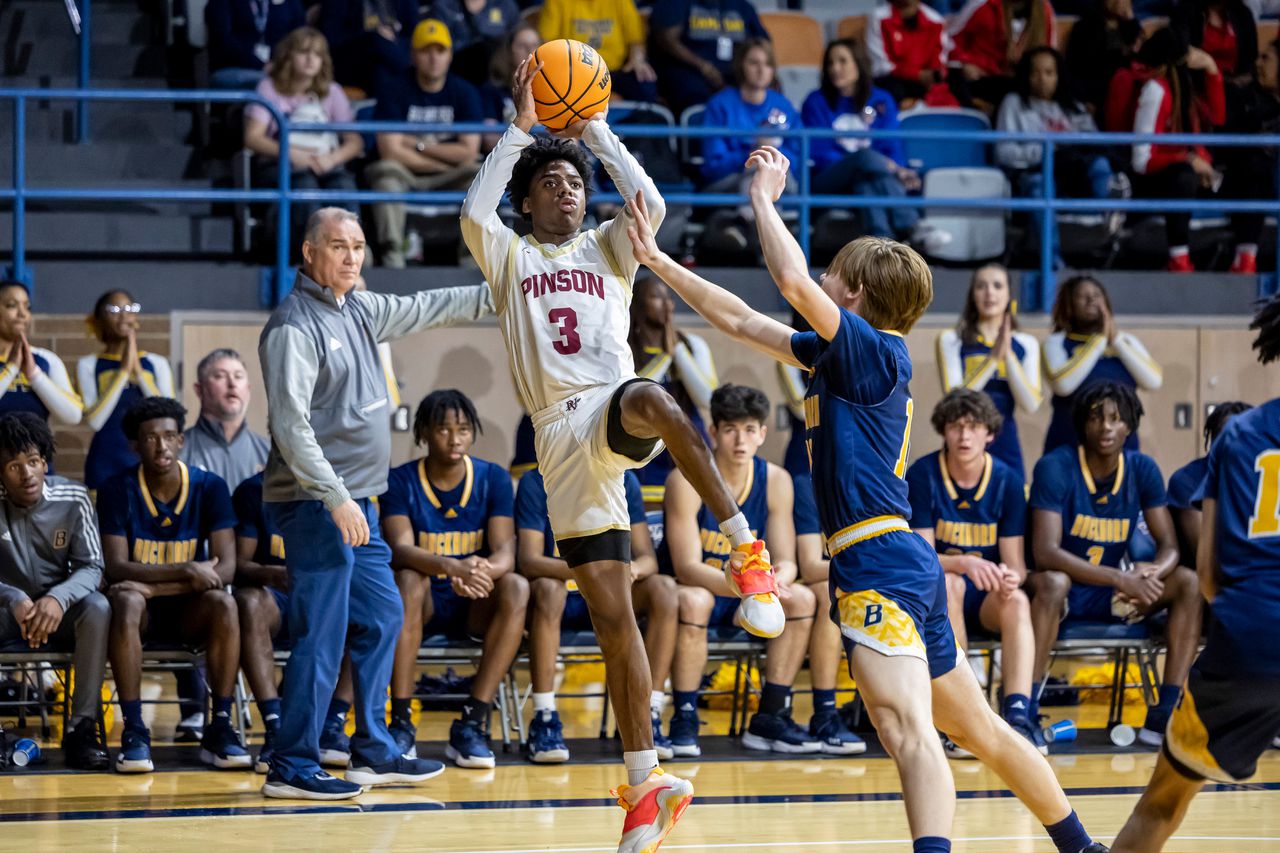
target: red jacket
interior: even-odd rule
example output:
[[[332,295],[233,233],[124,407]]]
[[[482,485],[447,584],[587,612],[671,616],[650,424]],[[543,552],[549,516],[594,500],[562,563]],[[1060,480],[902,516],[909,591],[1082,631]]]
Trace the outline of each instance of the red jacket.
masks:
[[[1010,75],[1014,70],[1008,60],[1008,42],[1010,35],[1006,33],[1002,0],[971,0],[954,18],[950,30],[954,40],[954,47],[950,56],[951,65],[973,64],[988,75]],[[1044,7],[1046,45],[1056,47],[1055,21],[1051,4],[1045,0]],[[1029,44],[1025,28],[1019,39],[1019,53],[1035,45]]]
[[[1136,65],[1128,69],[1122,69],[1113,77],[1106,107],[1107,129],[1147,134],[1173,133],[1173,100],[1169,81],[1162,76],[1156,76],[1149,70]],[[1191,153],[1210,162],[1211,157],[1207,149],[1200,145],[1193,146],[1138,143],[1132,146],[1132,167],[1136,174],[1154,174],[1176,163],[1186,161]],[[1203,93],[1195,93],[1190,115],[1192,127],[1183,129],[1188,133],[1199,133],[1202,129],[1225,124],[1225,95],[1221,74],[1205,74]]]
[[[867,28],[866,43],[874,77],[890,76],[905,80],[918,81],[922,71],[931,70],[941,72],[944,68],[951,45],[944,18],[928,5],[920,4],[914,27],[908,27],[899,10],[890,4],[882,4],[872,15]]]

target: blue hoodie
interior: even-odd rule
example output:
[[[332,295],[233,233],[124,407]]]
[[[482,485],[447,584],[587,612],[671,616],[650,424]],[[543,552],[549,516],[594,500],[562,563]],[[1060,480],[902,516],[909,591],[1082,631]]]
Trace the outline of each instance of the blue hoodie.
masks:
[[[727,87],[716,94],[707,101],[703,124],[707,127],[743,128],[752,131],[741,136],[705,137],[702,141],[704,161],[700,169],[704,184],[712,183],[728,175],[743,172],[748,155],[757,147],[758,138],[772,136],[780,129],[796,129],[801,127],[800,116],[785,96],[774,90],[766,90],[765,100],[759,105],[745,103],[737,87]],[[798,148],[794,139],[784,139],[778,148],[799,168]],[[768,118],[774,113],[783,122],[771,125]]]
[[[856,110],[852,97],[838,96],[834,110],[820,89],[812,92],[806,97],[802,109],[803,125],[809,128],[829,128],[852,129],[889,130],[900,127],[897,107],[891,95],[881,88],[871,87],[865,110]],[[839,138],[812,138],[810,151],[815,173],[823,171],[850,153]],[[871,140],[871,148],[902,166],[906,161],[901,139],[876,139]],[[868,111],[874,112],[874,118],[868,123],[863,116]],[[843,142],[865,142],[865,140],[847,140]]]

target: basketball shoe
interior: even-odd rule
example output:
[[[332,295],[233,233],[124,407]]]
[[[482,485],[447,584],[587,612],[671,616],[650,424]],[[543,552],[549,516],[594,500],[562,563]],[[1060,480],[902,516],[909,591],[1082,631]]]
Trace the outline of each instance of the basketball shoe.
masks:
[[[739,610],[739,618],[743,628],[752,634],[765,638],[779,637],[785,626],[785,618],[777,592],[777,587],[764,541],[757,541],[735,547],[725,568],[726,579],[742,600]]]
[[[617,853],[655,853],[693,799],[693,787],[690,782],[666,773],[660,768],[655,768],[644,782],[636,786],[622,785],[610,793],[618,798],[618,803],[627,813]]]

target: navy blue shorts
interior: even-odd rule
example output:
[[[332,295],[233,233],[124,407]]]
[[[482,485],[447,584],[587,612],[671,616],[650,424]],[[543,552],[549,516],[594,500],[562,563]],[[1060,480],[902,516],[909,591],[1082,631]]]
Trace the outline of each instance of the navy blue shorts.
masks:
[[[424,637],[443,635],[456,640],[469,640],[479,643],[484,638],[473,636],[469,630],[469,620],[471,600],[454,592],[447,579],[431,578],[431,589],[433,609],[432,616],[424,628]]]
[[[275,602],[280,614],[280,625],[279,629],[272,639],[275,645],[282,648],[288,648],[290,641],[288,627],[289,598],[288,594],[274,587],[265,587]]]
[[[913,531],[892,530],[846,547],[831,558],[829,578],[832,618],[840,628],[850,659],[855,645],[862,645],[888,656],[906,655],[918,658],[927,662],[932,678],[937,678],[953,670],[960,653],[948,618],[946,581],[934,548]]]
[[[561,629],[569,631],[594,631],[587,604],[582,594],[576,591],[570,591],[566,600],[561,621]]]
[[[1104,622],[1119,622],[1123,620],[1113,616],[1111,609],[1112,598],[1115,591],[1113,587],[1096,585],[1072,583],[1068,596],[1068,604],[1067,619],[1075,621]]]
[[[1187,777],[1231,783],[1245,780],[1254,775],[1258,759],[1280,733],[1280,675],[1241,672],[1239,656],[1234,651],[1223,653],[1229,645],[1219,635],[1221,628],[1214,620],[1204,649],[1190,670],[1186,687],[1168,725],[1163,750],[1175,768]]]
[[[735,624],[734,619],[742,600],[735,596],[716,596],[714,606],[708,621],[708,627],[731,627]]]
[[[963,609],[963,615],[966,627],[971,631],[985,631],[980,618],[980,610],[989,593],[978,588],[968,575],[964,576],[965,586]]]

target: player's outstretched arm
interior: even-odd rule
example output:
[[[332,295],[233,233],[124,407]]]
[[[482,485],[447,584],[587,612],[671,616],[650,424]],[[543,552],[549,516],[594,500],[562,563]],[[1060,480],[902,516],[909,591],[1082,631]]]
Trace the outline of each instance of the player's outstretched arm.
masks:
[[[791,338],[796,332],[788,326],[752,309],[739,297],[687,270],[657,248],[647,211],[643,191],[627,202],[631,217],[627,230],[636,261],[647,266],[662,279],[705,319],[722,332],[786,364],[802,367],[792,351]]]
[[[810,278],[808,264],[800,247],[785,225],[775,206],[785,188],[789,161],[778,149],[765,145],[753,152],[745,165],[756,170],[749,191],[764,256],[770,273],[783,297],[808,321],[816,333],[827,341],[833,340],[840,327],[840,310],[816,282]],[[847,282],[851,289],[855,283]]]

